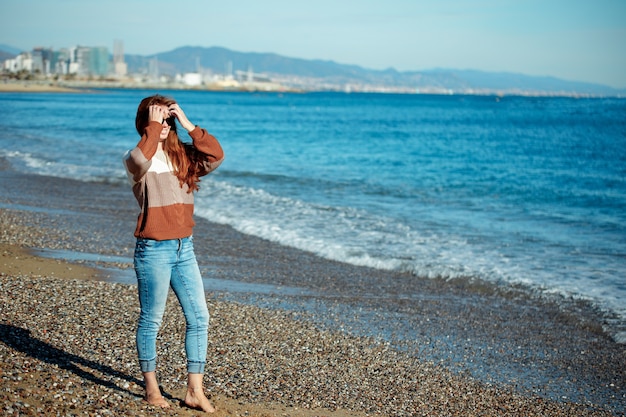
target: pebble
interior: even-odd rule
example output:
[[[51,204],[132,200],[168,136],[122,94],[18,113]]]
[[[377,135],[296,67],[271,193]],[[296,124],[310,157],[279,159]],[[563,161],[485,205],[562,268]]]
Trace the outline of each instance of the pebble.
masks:
[[[610,412],[591,409],[584,405],[550,401],[536,397],[524,396],[452,374],[432,363],[426,363],[372,339],[352,337],[338,332],[323,331],[310,324],[292,319],[291,314],[245,305],[208,299],[212,316],[205,387],[214,396],[223,396],[249,403],[275,403],[303,409],[350,410],[363,415],[401,416],[435,415],[484,416],[522,415],[527,416],[610,416]],[[11,276],[0,276],[0,305],[6,306],[1,319],[0,355],[3,385],[0,401],[7,415],[40,415],[42,410],[53,415],[107,415],[155,415],[140,399],[142,395],[140,374],[135,358],[134,335],[138,310],[135,287],[130,285],[49,277]],[[175,298],[170,296],[159,342],[159,375],[164,391],[174,396],[179,395],[185,381],[184,336],[184,319]]]

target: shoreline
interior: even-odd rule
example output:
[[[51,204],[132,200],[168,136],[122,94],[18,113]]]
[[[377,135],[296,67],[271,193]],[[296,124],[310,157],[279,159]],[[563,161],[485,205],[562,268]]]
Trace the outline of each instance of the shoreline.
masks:
[[[10,82],[0,82],[0,93],[80,93],[87,90],[82,90],[77,88],[61,86],[56,83],[52,82],[14,81]]]
[[[212,316],[209,372],[205,379],[207,389],[222,401],[270,408],[250,415],[436,415],[623,415],[626,402],[624,346],[617,345],[602,331],[602,320],[581,303],[563,306],[513,293],[501,294],[489,287],[470,287],[466,283],[431,280],[327,261],[314,255],[241,234],[228,227],[197,219],[196,251],[205,280],[222,279],[251,286],[238,293],[216,282],[206,293]],[[110,269],[94,280],[93,268],[86,268],[87,280],[71,275],[92,263],[76,264],[31,255],[40,250],[58,250],[132,259],[132,232],[136,209],[129,190],[117,184],[91,183],[17,173],[0,159],[0,241],[3,245],[3,262],[22,257],[18,248],[30,248],[26,267],[2,268],[3,305],[11,305],[1,322],[20,334],[25,329],[34,331],[30,341],[47,341],[46,349],[98,367],[111,367],[109,380],[95,382],[72,371],[73,386],[90,385],[81,394],[90,398],[105,388],[119,395],[113,406],[147,413],[136,396],[142,391],[135,381],[138,373],[131,339],[136,310],[120,311],[119,306],[136,304],[133,285],[111,282]],[[67,370],[21,351],[6,338],[0,346],[5,376],[4,404],[24,403],[20,383],[45,371],[52,380],[63,379]],[[162,332],[168,352],[181,350],[181,321],[174,304]],[[176,391],[183,376],[181,365],[166,371],[169,390]],[[55,407],[66,407],[53,397],[63,391],[50,386],[42,395]],[[110,319],[125,330],[125,339],[111,338],[111,325],[100,321]],[[124,262],[103,261],[97,267],[129,269]],[[271,286],[279,290],[253,291],[255,285]],[[98,349],[86,338],[93,327]],[[93,410],[97,403],[80,404],[79,410]],[[284,288],[305,289],[305,293],[283,293]],[[122,372],[127,377],[118,382],[112,374]],[[128,382],[132,393],[118,393]],[[57,270],[48,269],[49,263],[63,265]],[[334,409],[348,414],[329,414]],[[89,351],[102,351],[93,357]]]
[[[374,340],[320,330],[287,314],[213,299],[208,295],[212,320],[205,387],[218,410],[215,416],[237,415],[310,417],[315,416],[339,417],[377,415],[384,416],[437,415],[490,416],[522,415],[529,416],[612,416],[610,412],[580,404],[552,401],[538,397],[524,396],[450,373],[433,363],[423,363]],[[133,286],[95,280],[100,273],[97,269],[32,255],[27,248],[10,244],[1,244],[3,271],[0,276],[1,303],[12,307],[1,318],[0,354],[3,378],[0,404],[9,414],[34,415],[53,413],[89,413],[96,410],[129,415],[160,415],[161,411],[143,402],[140,373],[134,359],[133,333],[138,304]],[[183,336],[179,327],[184,320],[174,297],[170,296],[159,343],[161,363],[171,363],[171,369],[159,369],[161,385],[172,407],[165,415],[191,416],[197,413],[179,404],[184,392]],[[30,314],[34,302],[39,315]],[[346,393],[343,384],[352,386]]]
[[[381,91],[377,90],[351,91],[345,91],[345,89],[307,89],[277,86],[268,87],[261,85],[243,85],[235,87],[210,84],[194,86],[172,83],[146,82],[112,81],[73,81],[25,80],[0,81],[0,93],[75,93],[92,92],[96,90],[126,89],[131,90],[181,90],[215,92],[271,93],[282,94],[331,93],[358,94],[399,94],[403,95],[470,96],[495,97],[499,99],[505,97],[522,97],[553,98],[557,97],[583,99],[603,99],[607,98],[624,99],[623,95],[611,95],[559,92],[534,92],[514,91],[510,92],[494,91],[458,92],[451,94],[448,90],[420,92],[408,91]]]

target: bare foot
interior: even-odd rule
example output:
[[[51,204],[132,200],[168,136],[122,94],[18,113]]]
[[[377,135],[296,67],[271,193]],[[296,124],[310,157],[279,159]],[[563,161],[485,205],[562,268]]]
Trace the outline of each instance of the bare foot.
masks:
[[[148,404],[160,407],[164,409],[169,408],[170,408],[170,405],[168,401],[162,396],[160,392],[156,392],[152,393],[147,393],[145,397],[144,398],[148,403]]]
[[[157,406],[163,408],[170,408],[170,405],[161,394],[161,390],[158,384],[155,371],[148,372],[143,372],[144,379],[145,383],[145,390],[146,394],[144,400],[151,405]]]
[[[216,410],[206,396],[205,396],[203,388],[188,388],[187,391],[184,402],[188,407],[196,409],[200,409],[207,413],[214,413]]]

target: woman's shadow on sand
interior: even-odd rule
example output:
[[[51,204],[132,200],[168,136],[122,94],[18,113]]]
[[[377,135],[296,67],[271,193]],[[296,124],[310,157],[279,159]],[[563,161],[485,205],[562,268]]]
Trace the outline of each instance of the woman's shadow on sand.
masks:
[[[81,368],[89,368],[95,371],[125,380],[143,386],[143,382],[133,377],[118,371],[106,365],[101,364],[61,350],[45,342],[31,336],[29,330],[9,325],[0,324],[0,341],[9,347],[26,354],[31,357],[69,371],[80,377],[93,383],[138,397],[143,396],[118,386],[114,382],[105,380]],[[171,395],[163,392],[163,396],[169,399],[172,399]]]

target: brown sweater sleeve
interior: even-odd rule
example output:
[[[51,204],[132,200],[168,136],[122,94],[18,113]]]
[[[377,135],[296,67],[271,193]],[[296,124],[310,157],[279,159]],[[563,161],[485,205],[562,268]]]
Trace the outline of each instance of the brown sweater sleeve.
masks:
[[[128,171],[132,176],[134,182],[138,182],[147,172],[151,165],[151,160],[157,151],[159,138],[162,127],[160,123],[156,122],[150,122],[148,126],[145,128],[144,133],[136,146],[129,154],[125,161]]]
[[[193,144],[196,149],[202,153],[204,157],[199,161],[202,165],[201,175],[206,175],[219,167],[225,156],[222,148],[220,144],[214,136],[210,134],[204,129],[196,126],[196,128],[188,133],[193,140]]]

